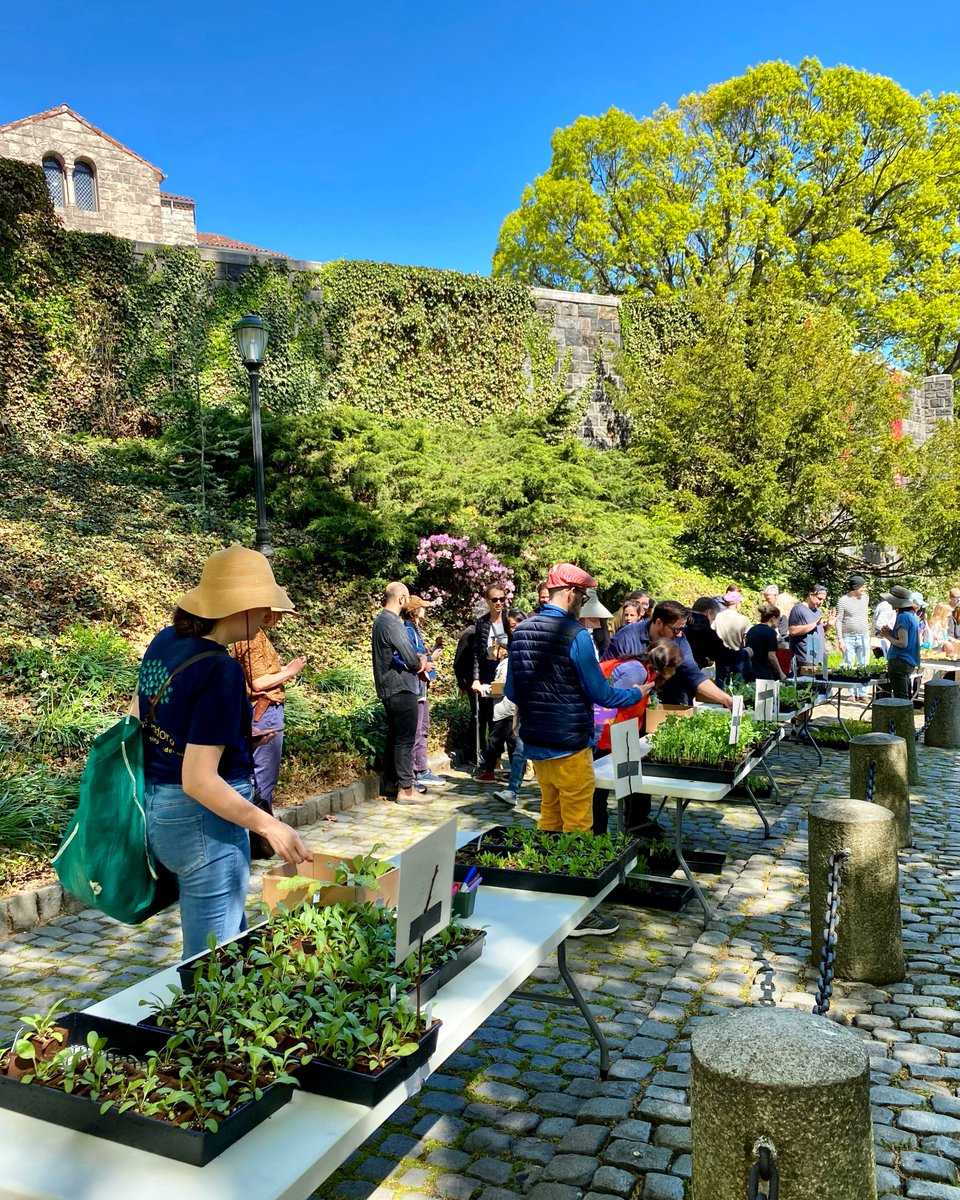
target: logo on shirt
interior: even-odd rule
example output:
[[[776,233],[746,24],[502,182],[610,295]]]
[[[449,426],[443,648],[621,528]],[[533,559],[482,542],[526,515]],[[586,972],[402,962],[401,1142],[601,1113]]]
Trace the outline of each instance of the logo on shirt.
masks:
[[[153,700],[168,677],[169,673],[162,662],[158,659],[145,660],[141,665],[139,675],[139,688],[148,697]],[[169,701],[176,680],[171,680],[157,703],[158,708],[162,707]]]

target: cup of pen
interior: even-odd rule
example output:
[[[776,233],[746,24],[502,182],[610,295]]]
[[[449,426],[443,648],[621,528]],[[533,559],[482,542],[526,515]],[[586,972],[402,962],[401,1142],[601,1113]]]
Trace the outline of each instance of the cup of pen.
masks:
[[[477,872],[473,866],[462,883],[453,884],[452,907],[452,914],[461,918],[470,917],[474,912],[477,893],[482,878]]]

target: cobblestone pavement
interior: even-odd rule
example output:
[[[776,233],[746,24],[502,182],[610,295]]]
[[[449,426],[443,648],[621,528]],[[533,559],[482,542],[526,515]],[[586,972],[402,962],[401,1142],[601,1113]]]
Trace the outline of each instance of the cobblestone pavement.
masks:
[[[610,1080],[597,1080],[597,1053],[580,1016],[572,1011],[526,1001],[507,1001],[382,1129],[360,1148],[317,1194],[331,1200],[519,1200],[599,1200],[606,1196],[632,1196],[639,1200],[683,1200],[690,1176],[689,1035],[694,1026],[734,1007],[770,1000],[810,1012],[816,980],[809,956],[805,814],[812,799],[847,794],[848,756],[828,749],[819,769],[813,749],[789,745],[773,763],[786,803],[763,802],[772,819],[767,842],[753,809],[731,803],[690,807],[687,844],[727,854],[722,875],[700,877],[716,915],[703,930],[697,905],[677,914],[617,907],[618,935],[568,942],[568,960],[614,1051]],[[914,846],[900,854],[907,980],[886,986],[836,984],[832,1016],[851,1025],[865,1043],[873,1065],[873,1109],[879,1196],[960,1200],[960,1005],[960,753],[920,747],[921,784],[912,790]],[[37,1010],[63,995],[83,1007],[176,959],[180,939],[174,915],[164,915],[133,932],[90,910],[0,943],[0,1027],[8,1037],[22,1012]],[[312,847],[363,849],[380,840],[394,852],[454,810],[467,827],[501,822],[508,813],[483,787],[451,771],[452,784],[426,805],[406,809],[373,801],[302,831]],[[539,984],[560,984],[553,959],[534,972]],[[531,784],[518,819],[534,815]]]

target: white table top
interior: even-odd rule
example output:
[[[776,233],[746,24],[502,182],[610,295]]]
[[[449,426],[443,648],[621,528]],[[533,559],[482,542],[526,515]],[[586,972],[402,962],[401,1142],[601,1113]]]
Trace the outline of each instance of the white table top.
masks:
[[[648,795],[666,796],[684,799],[710,801],[722,800],[731,790],[732,784],[727,783],[677,779],[650,775],[644,773],[642,781],[642,791]],[[614,766],[612,755],[598,760],[594,764],[596,788],[613,790],[615,786]],[[750,760],[752,764],[759,760]],[[742,773],[748,773],[749,767]]]
[[[596,898],[480,887],[474,915],[466,923],[488,929],[483,955],[439,992],[432,1011],[442,1022],[436,1050],[427,1070],[422,1069],[372,1109],[296,1091],[291,1102],[203,1169],[191,1166],[0,1109],[0,1144],[5,1150],[0,1182],[0,1200],[234,1200],[304,1200],[422,1084],[527,977],[617,884],[615,880]],[[176,968],[169,968],[92,1007],[91,1011],[111,1018],[136,1022],[148,1011],[137,1002],[165,992],[165,983],[177,983]]]

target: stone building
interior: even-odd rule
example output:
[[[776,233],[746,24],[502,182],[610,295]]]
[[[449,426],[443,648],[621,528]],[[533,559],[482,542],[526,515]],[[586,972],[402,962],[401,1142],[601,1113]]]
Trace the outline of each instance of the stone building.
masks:
[[[197,233],[194,199],[162,190],[163,171],[88,121],[65,104],[0,126],[0,156],[42,165],[54,208],[66,229],[85,232],[110,233],[139,243],[169,245],[227,246],[256,254],[274,254],[259,247],[217,234]]]

